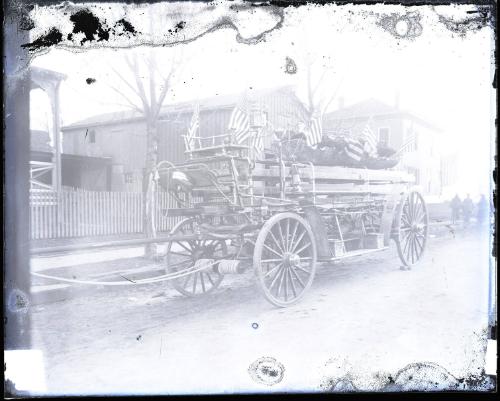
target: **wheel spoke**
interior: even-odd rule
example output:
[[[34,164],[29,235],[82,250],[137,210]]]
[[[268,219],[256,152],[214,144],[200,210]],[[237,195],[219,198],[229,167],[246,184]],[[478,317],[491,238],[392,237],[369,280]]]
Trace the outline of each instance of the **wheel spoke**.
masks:
[[[419,218],[421,215],[423,211],[421,206],[420,202],[417,202],[415,209],[415,213],[413,221],[415,222],[419,220]]]
[[[282,255],[280,254],[276,251],[268,246],[269,245],[264,244],[262,245],[270,251],[277,255],[278,257],[282,258]]]
[[[280,251],[280,252],[285,253],[285,251],[281,246],[279,242],[276,238],[273,232],[271,231],[273,230],[269,230],[269,232],[271,235],[277,246]]]
[[[202,290],[202,292],[206,292],[205,285],[203,277],[204,272],[202,271],[200,271],[200,279]]]
[[[414,253],[415,249],[415,242],[414,237],[412,234],[411,241],[411,255],[412,265],[415,261],[415,257]]]
[[[213,287],[215,287],[214,281],[212,279],[210,273],[206,272],[208,280],[209,280]]]
[[[280,262],[284,259],[282,258],[278,258],[274,259],[266,259],[262,260],[261,258],[260,262],[262,263],[265,263]]]
[[[283,267],[279,285],[278,284],[278,289],[276,295],[278,297],[279,297],[284,279],[286,275],[286,269],[287,268]]]
[[[299,276],[295,270],[295,268],[293,268],[292,267],[291,272],[299,282],[302,287],[305,288],[305,285],[302,280]]]
[[[423,250],[423,240],[421,243],[418,236],[415,236],[415,239],[418,246],[418,252],[417,254],[418,258],[419,258]]]
[[[193,275],[189,274],[186,277],[186,278],[182,286],[184,288],[186,288],[189,281],[192,276]]]
[[[184,248],[184,249],[190,253],[192,253],[193,249],[192,248],[187,248],[184,244],[180,242],[176,242],[176,244],[177,244]],[[191,244],[188,243],[190,246],[191,247]]]
[[[297,296],[295,285],[293,282],[292,272],[292,268],[290,268],[288,272],[291,286],[291,288],[295,299]]]
[[[196,287],[198,275],[198,272],[197,272],[194,274],[193,289],[192,293],[195,294],[196,292]]]
[[[284,274],[284,289],[285,303],[288,299],[288,270],[290,269],[286,268]]]
[[[298,238],[298,239],[295,244],[292,244],[293,246],[290,251],[292,253],[296,253],[295,250],[302,240],[304,236],[307,232],[305,229],[300,235]]]
[[[289,251],[289,241],[290,229],[289,231],[290,225],[290,219],[287,219],[286,234],[286,251]]]
[[[410,192],[409,201],[409,207],[410,221],[413,221],[414,219],[414,206],[415,208],[414,199],[414,193],[412,192]]]
[[[266,278],[273,272],[278,268],[284,264],[282,263],[280,263],[278,264],[266,272],[266,274],[262,277]]]
[[[277,281],[277,280],[281,275],[284,269],[284,266],[282,266],[276,274],[273,279],[269,287],[269,291],[270,290],[274,287],[274,285]]]
[[[303,268],[302,266],[296,265],[295,268],[304,272],[308,274],[309,276],[311,273],[310,271]]]
[[[311,242],[307,242],[306,244],[302,246],[299,250],[293,252],[296,254],[300,254],[300,252],[306,249],[313,244]]]
[[[290,250],[294,242],[295,236],[296,235],[299,224],[299,223],[300,222],[296,221],[295,227],[293,231],[292,235],[290,239],[289,246],[289,250]]]
[[[406,255],[406,259],[408,262],[409,258],[409,252],[408,247],[409,247],[411,232],[406,238],[404,241],[405,243],[403,251],[403,254]]]
[[[279,233],[282,243],[282,247],[280,248],[286,251],[287,248],[286,247],[282,230],[281,223],[282,222],[278,222],[276,225],[278,226]]]

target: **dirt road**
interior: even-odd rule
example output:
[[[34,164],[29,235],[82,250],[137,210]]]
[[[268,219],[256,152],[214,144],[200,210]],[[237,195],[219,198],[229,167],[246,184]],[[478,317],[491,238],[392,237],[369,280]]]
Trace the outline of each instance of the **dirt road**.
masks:
[[[283,309],[276,308],[266,302],[259,292],[251,272],[238,276],[226,277],[218,292],[200,298],[188,299],[162,284],[110,289],[87,297],[35,307],[32,311],[33,347],[44,351],[47,392],[53,394],[151,394],[306,391],[323,391],[340,379],[348,377],[350,385],[359,390],[379,390],[396,376],[398,371],[411,363],[426,362],[438,364],[447,375],[447,379],[436,379],[437,386],[445,387],[451,378],[461,379],[480,373],[484,364],[485,331],[487,326],[488,266],[488,238],[472,232],[459,232],[430,240],[428,251],[422,263],[410,271],[402,271],[394,248],[369,256],[320,267],[310,292],[296,305]]]

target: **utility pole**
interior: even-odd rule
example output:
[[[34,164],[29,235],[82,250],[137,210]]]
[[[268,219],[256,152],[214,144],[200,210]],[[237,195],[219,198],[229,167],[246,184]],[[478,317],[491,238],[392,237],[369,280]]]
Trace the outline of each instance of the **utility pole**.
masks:
[[[4,350],[13,350],[30,349],[30,270],[29,247],[29,158],[30,154],[29,101],[30,86],[29,61],[27,51],[21,45],[29,42],[29,33],[20,26],[20,22],[26,9],[22,9],[11,0],[4,3],[4,97],[4,147],[4,259]]]

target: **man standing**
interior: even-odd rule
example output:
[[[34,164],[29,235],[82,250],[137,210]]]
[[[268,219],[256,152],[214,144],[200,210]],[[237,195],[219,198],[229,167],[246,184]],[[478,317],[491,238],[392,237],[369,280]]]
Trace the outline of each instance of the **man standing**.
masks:
[[[463,215],[464,219],[464,227],[468,226],[473,211],[474,205],[472,199],[470,198],[470,194],[467,194],[467,196],[464,200],[462,204]]]
[[[452,200],[450,204],[450,207],[452,211],[452,224],[456,224],[460,216],[460,210],[462,206],[462,203],[457,193],[454,198]]]

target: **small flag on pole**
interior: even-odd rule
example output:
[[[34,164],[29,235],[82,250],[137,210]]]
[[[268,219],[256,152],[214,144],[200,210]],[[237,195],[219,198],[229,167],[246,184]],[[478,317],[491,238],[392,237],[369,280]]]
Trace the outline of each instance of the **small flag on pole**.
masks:
[[[250,134],[250,125],[249,118],[247,114],[243,109],[237,106],[233,110],[230,119],[228,129],[234,131],[234,137],[236,143],[241,144],[245,142],[249,138]]]
[[[322,117],[318,115],[311,118],[309,122],[309,126],[305,127],[304,133],[306,140],[307,145],[311,147],[315,147],[319,143],[321,142],[322,138]]]
[[[189,126],[187,135],[184,137],[186,150],[192,150],[193,148],[193,143],[195,136],[195,135],[198,131],[199,127],[199,104],[196,106],[191,119],[190,126]]]
[[[377,151],[377,140],[375,135],[370,126],[371,120],[372,122],[372,117],[370,117],[361,134],[361,138],[364,139],[365,143],[364,145],[364,149],[367,154],[371,156],[376,155]]]

